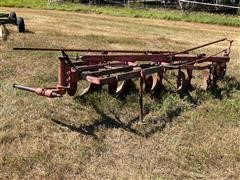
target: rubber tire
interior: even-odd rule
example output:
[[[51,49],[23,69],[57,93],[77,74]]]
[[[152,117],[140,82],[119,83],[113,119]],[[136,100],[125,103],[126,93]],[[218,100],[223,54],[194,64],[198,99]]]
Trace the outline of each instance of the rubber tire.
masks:
[[[20,18],[17,18],[17,26],[18,32],[23,33],[25,32],[25,26],[24,19],[22,17],[18,17]]]
[[[16,25],[17,23],[17,16],[15,12],[11,12],[9,15],[8,19],[13,20]]]

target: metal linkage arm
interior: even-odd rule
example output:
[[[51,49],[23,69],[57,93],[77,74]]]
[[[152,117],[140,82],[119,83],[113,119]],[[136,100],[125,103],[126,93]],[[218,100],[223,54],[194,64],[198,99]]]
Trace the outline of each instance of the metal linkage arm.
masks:
[[[14,84],[13,86],[14,88],[30,92],[36,93],[37,95],[44,96],[52,98],[58,97],[62,97],[63,94],[65,94],[64,90],[52,88],[34,88],[20,85]]]

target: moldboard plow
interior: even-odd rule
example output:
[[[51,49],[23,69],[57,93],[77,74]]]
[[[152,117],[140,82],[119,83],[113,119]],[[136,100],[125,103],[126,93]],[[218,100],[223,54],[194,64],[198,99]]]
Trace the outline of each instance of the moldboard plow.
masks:
[[[76,94],[78,81],[85,81],[89,82],[89,86],[79,95],[84,96],[85,94],[101,90],[104,85],[108,85],[108,92],[116,97],[120,97],[130,90],[133,83],[133,79],[139,78],[139,88],[140,118],[141,121],[143,118],[143,102],[142,100],[144,91],[152,95],[158,94],[163,87],[163,80],[167,71],[176,70],[176,84],[177,92],[182,93],[193,90],[193,87],[191,81],[193,77],[193,71],[203,71],[203,81],[202,88],[206,90],[210,89],[217,88],[217,80],[223,78],[225,74],[227,66],[227,63],[230,59],[229,55],[231,51],[231,46],[233,41],[224,38],[219,40],[208,43],[179,52],[159,51],[139,51],[117,50],[101,50],[79,49],[61,49],[39,48],[13,48],[17,50],[54,51],[61,51],[61,56],[59,57],[58,80],[56,87],[50,88],[35,88],[23,86],[15,84],[12,86],[15,88],[36,93],[38,95],[52,98],[61,97],[67,93],[71,96]],[[210,55],[203,53],[195,55],[189,52],[224,41],[228,41],[229,45],[227,48]],[[82,56],[71,57],[65,52],[71,52],[69,51],[81,52]]]

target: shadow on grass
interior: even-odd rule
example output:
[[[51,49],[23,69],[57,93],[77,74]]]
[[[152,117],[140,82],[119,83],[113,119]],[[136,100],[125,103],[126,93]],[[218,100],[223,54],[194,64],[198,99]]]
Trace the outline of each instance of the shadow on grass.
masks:
[[[110,117],[103,113],[101,118],[100,120],[89,125],[83,125],[78,127],[74,125],[68,124],[62,121],[55,119],[51,119],[53,122],[59,125],[66,127],[72,131],[83,134],[84,135],[92,136],[95,139],[99,140],[98,136],[94,133],[98,130],[98,128],[103,126],[107,128],[121,128],[129,132],[142,136],[142,134],[136,130],[132,128],[131,127],[131,122],[133,122],[137,121],[138,117],[131,120],[129,124],[125,124],[118,120]]]
[[[89,125],[84,125],[77,127],[78,126],[68,124],[56,119],[52,119],[53,122],[62,126],[66,127],[72,131],[80,133],[84,135],[89,135],[96,139],[99,139],[95,133],[97,132],[100,127],[111,128],[120,128],[137,135],[146,138],[150,137],[156,133],[162,131],[168,124],[172,122],[185,111],[184,107],[179,105],[174,107],[169,107],[164,116],[165,117],[156,117],[156,118],[144,123],[139,123],[139,117],[136,117],[125,123],[121,121],[117,114],[112,113],[114,117],[110,116],[103,112],[95,103],[91,102],[87,104],[90,105],[101,118],[97,121]],[[221,81],[225,84],[224,87],[210,91],[211,94],[213,94],[214,98],[222,99],[225,97],[230,97],[234,90],[240,90],[240,83],[233,77],[227,77]],[[184,94],[185,99],[192,104],[194,108],[205,102],[203,101],[199,102],[199,98],[204,95],[202,90],[196,93],[196,97],[192,97],[190,93],[188,92]],[[86,103],[86,98],[78,99],[81,103]],[[137,124],[140,126],[133,126]],[[224,91],[224,96],[223,94]]]
[[[34,34],[36,33],[28,29],[26,29],[24,33],[30,34]]]
[[[111,128],[113,129],[118,128],[124,129],[126,131],[142,137],[146,137],[147,138],[159,131],[163,130],[167,124],[171,122],[178,116],[183,112],[183,109],[180,107],[175,108],[168,111],[166,117],[163,119],[158,119],[155,123],[154,127],[151,127],[151,123],[150,125],[149,122],[140,122],[139,117],[139,116],[136,117],[132,119],[126,123],[122,122],[118,116],[119,115],[117,115],[113,113],[114,118],[108,115],[104,112],[97,106],[95,104],[91,103],[90,105],[101,118],[97,121],[89,125],[84,125],[80,126],[72,125],[56,119],[52,119],[53,122],[64,127],[66,127],[72,131],[80,133],[84,135],[92,136],[95,139],[99,140],[98,136],[95,134],[98,130],[100,127]],[[134,123],[135,124],[139,125],[139,127],[133,127]],[[159,125],[158,121],[161,121],[161,125]],[[145,128],[142,129],[143,125]],[[148,129],[149,130],[144,130],[144,129]]]
[[[239,91],[240,89],[240,82],[238,82],[238,81],[235,77],[225,76],[224,79],[220,80],[220,81],[225,84],[224,85],[223,87],[219,87],[215,89],[212,89],[210,92],[214,97],[221,100],[226,96],[227,98],[231,97],[232,94],[234,90],[235,90]]]
[[[172,122],[185,111],[184,110],[182,107],[177,107],[172,109],[171,109],[167,111],[165,117],[159,118],[153,121],[155,125],[151,124],[151,123],[146,126],[148,126],[147,130],[144,130],[143,136],[147,138],[150,137],[156,133],[161,131],[164,130],[167,125],[168,124]]]

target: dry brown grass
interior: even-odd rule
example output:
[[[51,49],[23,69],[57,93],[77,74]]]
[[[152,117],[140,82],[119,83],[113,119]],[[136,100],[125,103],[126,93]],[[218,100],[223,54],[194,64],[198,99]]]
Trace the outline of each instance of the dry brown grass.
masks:
[[[239,75],[240,29],[220,26],[132,18],[54,11],[22,9],[16,9],[17,13],[24,17],[26,21],[28,32],[24,34],[18,34],[14,27],[9,27],[10,33],[7,41],[0,41],[0,123],[0,173],[1,179],[12,178],[59,178],[103,179],[189,179],[238,179],[240,174],[240,135],[239,118],[240,86],[238,82]],[[162,99],[152,100],[148,96],[144,96],[145,108],[150,109],[150,113],[146,116],[146,125],[137,125],[136,120],[138,111],[137,102],[137,95],[130,95],[123,103],[104,93],[91,95],[84,100],[77,100],[67,97],[58,100],[47,99],[27,93],[14,90],[11,84],[16,83],[38,86],[54,85],[56,81],[57,61],[57,53],[21,52],[15,52],[11,49],[17,46],[87,48],[108,49],[179,50],[223,37],[235,40],[232,53],[232,58],[229,68],[227,79],[221,82],[221,89],[213,93],[206,93],[196,90],[191,94],[193,99],[187,98],[181,99],[173,93],[166,93]],[[224,46],[224,43],[203,51],[212,52]],[[6,8],[2,9],[7,12],[13,10]]]

